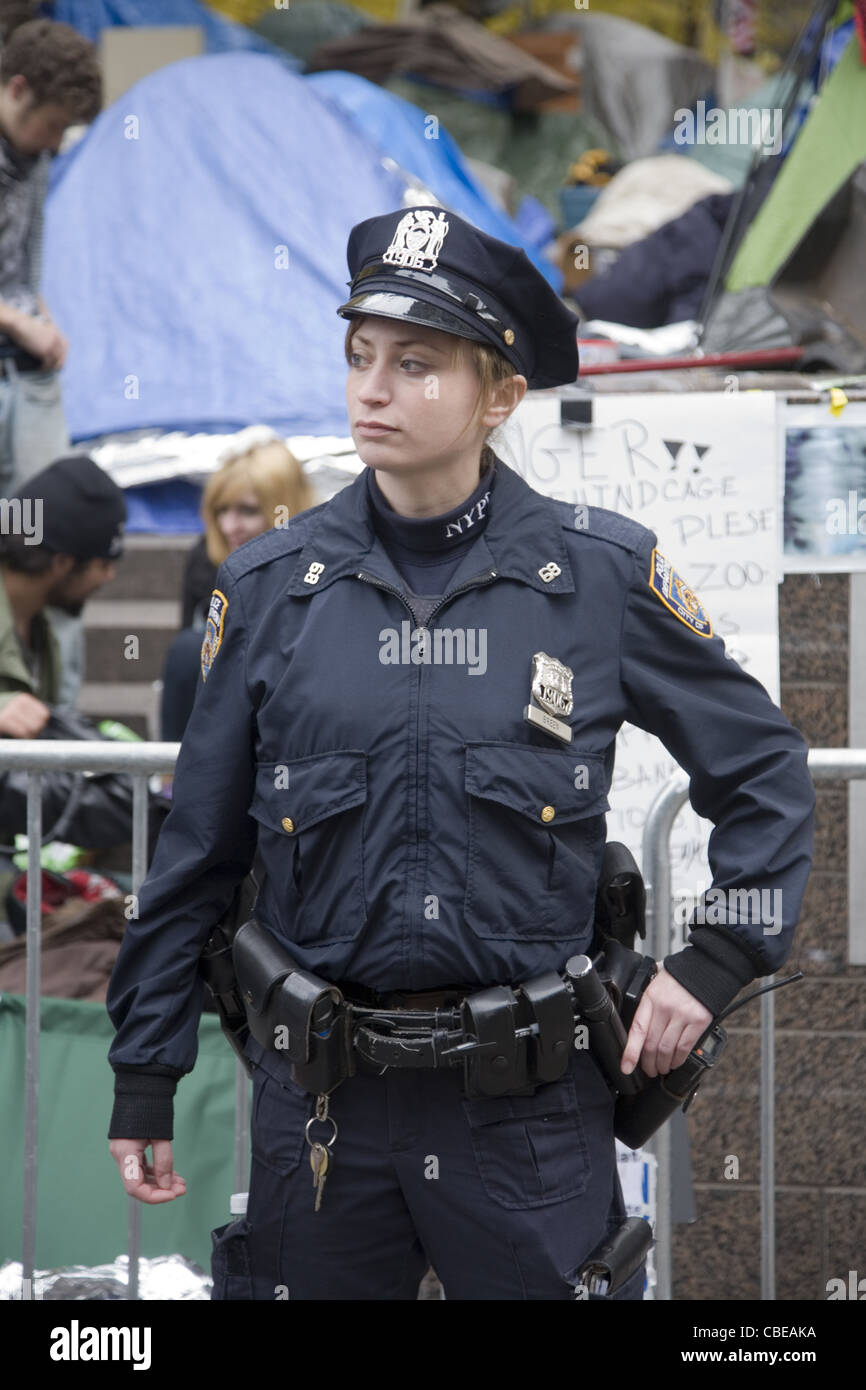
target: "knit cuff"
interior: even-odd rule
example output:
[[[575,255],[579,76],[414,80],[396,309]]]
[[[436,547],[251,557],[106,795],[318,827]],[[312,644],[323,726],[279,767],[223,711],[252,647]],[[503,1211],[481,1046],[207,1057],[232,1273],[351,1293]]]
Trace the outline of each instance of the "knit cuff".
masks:
[[[108,1134],[108,1139],[131,1138],[152,1140],[173,1138],[173,1102],[178,1077],[165,1074],[153,1074],[132,1068],[127,1071],[118,1070],[115,1074],[115,1101]]]
[[[665,958],[664,967],[670,974],[716,1017],[733,1000],[743,987],[754,980],[758,973],[752,962],[728,933],[723,933],[712,928],[697,927],[690,933],[689,944],[684,949]]]

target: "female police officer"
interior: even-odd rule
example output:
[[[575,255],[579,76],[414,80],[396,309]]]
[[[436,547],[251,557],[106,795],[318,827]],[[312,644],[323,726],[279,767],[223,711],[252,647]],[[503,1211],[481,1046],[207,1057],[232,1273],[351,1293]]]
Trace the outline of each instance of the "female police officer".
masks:
[[[813,795],[802,741],[759,685],[727,657],[706,613],[637,523],[599,509],[576,521],[574,507],[540,496],[489,452],[485,436],[517,406],[525,389],[573,381],[576,373],[575,321],[524,255],[436,207],[376,216],[353,229],[349,244],[348,413],[364,472],[332,500],[243,545],[221,566],[210,608],[199,693],[177,764],[174,801],[109,991],[118,1093],[109,1136],[128,1191],[146,1201],[170,1200],[184,1192],[169,1145],[175,1081],[194,1066],[201,991],[196,968],[202,946],[258,852],[263,877],[254,915],[300,966],[371,1006],[437,1009],[489,986],[513,985],[555,970],[590,944],[616,731],[625,719],[656,733],[690,775],[692,805],[716,823],[709,847],[715,888],[783,889],[784,923],[771,932],[735,913],[698,927],[649,985],[631,1029],[626,1062],[654,1075],[681,1063],[712,1017],[747,982],[776,968],[787,954],[809,868]],[[317,1211],[304,1140],[315,1099],[291,1079],[285,1057],[249,1041],[254,1064],[253,1159],[247,1216],[215,1234],[215,1298],[411,1299],[430,1260],[451,1299],[574,1298],[580,1262],[621,1218],[609,1090],[589,1052],[573,1048],[566,1073],[530,1093],[466,1096],[457,1067],[362,1066],[331,1093],[330,1116],[340,1130]],[[641,1271],[617,1295],[641,1297]]]

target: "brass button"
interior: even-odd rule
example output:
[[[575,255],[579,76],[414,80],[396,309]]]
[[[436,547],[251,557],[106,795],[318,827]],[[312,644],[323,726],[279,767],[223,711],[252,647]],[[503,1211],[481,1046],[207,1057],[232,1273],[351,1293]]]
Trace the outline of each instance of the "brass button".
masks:
[[[541,810],[541,817],[544,822],[551,822],[555,815],[555,810],[552,806],[548,805]]]
[[[288,817],[284,817],[281,822],[283,829],[288,833],[292,833],[294,830],[294,823],[292,819]]]
[[[515,339],[514,331],[510,328],[509,328],[504,331],[503,337],[506,345],[512,345]]]

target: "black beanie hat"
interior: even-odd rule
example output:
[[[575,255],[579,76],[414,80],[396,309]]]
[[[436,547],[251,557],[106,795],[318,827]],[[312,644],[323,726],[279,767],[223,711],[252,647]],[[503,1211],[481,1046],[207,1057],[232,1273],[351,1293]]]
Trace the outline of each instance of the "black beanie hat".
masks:
[[[73,455],[60,458],[27,480],[13,495],[19,498],[42,502],[42,545],[55,552],[79,558],[97,558],[118,559],[123,553],[123,529],[128,515],[123,491],[95,461],[86,455]]]

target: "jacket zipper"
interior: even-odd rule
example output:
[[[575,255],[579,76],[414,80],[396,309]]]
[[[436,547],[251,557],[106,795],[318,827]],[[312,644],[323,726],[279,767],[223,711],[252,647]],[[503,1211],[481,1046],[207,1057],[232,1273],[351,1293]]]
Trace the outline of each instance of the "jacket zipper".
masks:
[[[492,569],[480,573],[465,582],[441,600],[428,616],[426,627],[445,604],[464,591],[474,587],[489,583],[497,577],[497,571]],[[358,579],[369,583],[398,597],[408,609],[417,630],[420,626],[415,612],[405,595],[393,585],[363,571],[359,571],[355,573]],[[414,739],[415,752],[414,783],[416,791],[420,784],[420,756],[418,732],[421,714],[421,674],[423,670],[423,662],[418,667],[418,693]],[[417,845],[419,824],[418,807],[414,806],[412,831]],[[411,978],[417,963],[410,952],[406,956]],[[416,864],[412,869],[413,874],[417,872],[417,856]]]
[[[461,586],[444,596],[428,616],[428,625],[433,616],[439,612],[442,607],[454,597],[468,589],[488,583],[497,577],[497,571],[493,569],[481,573],[464,582]],[[415,623],[416,630],[420,625],[417,620],[417,615],[405,595],[397,588],[387,582],[360,570],[356,575],[358,579],[369,583],[398,597],[408,609]]]

